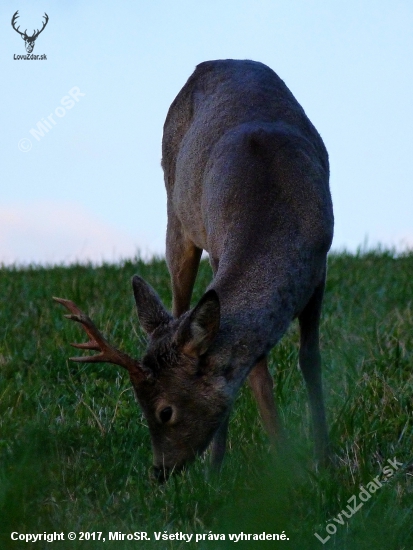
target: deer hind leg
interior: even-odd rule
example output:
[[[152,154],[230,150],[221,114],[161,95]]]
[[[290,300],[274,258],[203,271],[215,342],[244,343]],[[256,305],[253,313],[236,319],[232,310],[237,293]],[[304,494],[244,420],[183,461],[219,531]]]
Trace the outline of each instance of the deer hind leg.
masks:
[[[169,213],[166,242],[166,258],[169,271],[171,276],[173,299],[172,314],[177,318],[189,309],[192,292],[198,270],[202,249],[198,248],[192,241],[185,236],[180,223],[174,214]]]
[[[282,436],[282,431],[275,403],[273,391],[273,379],[268,369],[267,358],[265,357],[258,362],[250,373],[248,378],[250,386],[257,402],[261,417],[266,430],[272,443],[275,444]]]
[[[322,387],[321,366],[321,360],[319,346],[319,327],[322,303],[324,291],[325,278],[324,276],[321,284],[316,288],[311,298],[303,310],[298,317],[300,326],[300,342],[299,363],[304,377],[308,392],[313,425],[316,453],[316,457],[320,462],[325,464],[329,457],[329,442]]]

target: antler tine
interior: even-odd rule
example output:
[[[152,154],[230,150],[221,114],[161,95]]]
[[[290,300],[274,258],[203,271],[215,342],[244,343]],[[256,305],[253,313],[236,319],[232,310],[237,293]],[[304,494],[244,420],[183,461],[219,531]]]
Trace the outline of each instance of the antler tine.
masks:
[[[34,32],[33,35],[33,38],[35,35],[36,39],[39,35],[44,29],[48,22],[49,18],[47,14],[45,13],[43,17],[46,20],[43,23],[42,27],[39,32],[38,28],[37,30],[37,34],[35,30]]]
[[[100,351],[99,354],[89,356],[71,357],[70,360],[77,362],[86,362],[90,363],[105,362],[116,364],[125,368],[132,375],[140,377],[148,376],[150,373],[146,372],[139,361],[114,347],[106,340],[90,318],[80,310],[76,304],[70,300],[54,297],[53,300],[62,305],[72,313],[64,317],[80,323],[89,337],[89,341],[84,343],[71,343],[74,348]]]
[[[23,36],[26,34],[19,31],[20,26],[19,25],[16,29],[15,25],[17,20],[19,16],[18,13],[18,9],[13,16],[12,19],[11,23],[14,30]]]

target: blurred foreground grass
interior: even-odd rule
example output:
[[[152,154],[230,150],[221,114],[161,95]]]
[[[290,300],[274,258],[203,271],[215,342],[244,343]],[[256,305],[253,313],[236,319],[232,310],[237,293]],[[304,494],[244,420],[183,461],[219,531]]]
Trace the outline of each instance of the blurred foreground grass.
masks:
[[[380,251],[355,255],[337,254],[330,256],[322,326],[322,346],[326,401],[336,464],[331,472],[316,472],[313,461],[307,398],[298,363],[298,333],[295,324],[271,354],[277,400],[289,440],[289,448],[279,457],[272,456],[248,387],[242,389],[231,418],[228,451],[220,477],[208,474],[208,456],[200,459],[184,473],[159,486],[150,481],[151,452],[149,434],[132,394],[127,375],[115,366],[71,364],[67,359],[73,353],[67,343],[84,339],[79,327],[63,319],[64,310],[50,300],[53,295],[72,299],[89,314],[112,342],[136,357],[146,344],[137,322],[130,283],[131,276],[138,272],[154,286],[168,307],[171,303],[169,276],[164,262],[156,259],[147,264],[137,260],[117,265],[14,269],[2,268],[0,277],[0,548],[99,548],[231,548],[234,544],[228,534],[284,533],[289,540],[274,542],[238,540],[236,547],[322,548],[407,550],[413,548],[413,253],[395,257],[391,252]],[[88,532],[148,532],[151,541],[115,541],[13,542],[9,535],[15,530],[19,533]],[[349,518],[339,515],[351,499],[376,476],[384,480],[382,472],[388,458],[404,465]],[[202,261],[193,300],[199,299],[211,278],[209,265]],[[191,542],[155,540],[153,532],[195,534]],[[209,534],[224,534],[227,540],[208,540]],[[206,540],[194,543],[195,535],[205,533]],[[323,546],[314,533],[324,539],[333,532]]]

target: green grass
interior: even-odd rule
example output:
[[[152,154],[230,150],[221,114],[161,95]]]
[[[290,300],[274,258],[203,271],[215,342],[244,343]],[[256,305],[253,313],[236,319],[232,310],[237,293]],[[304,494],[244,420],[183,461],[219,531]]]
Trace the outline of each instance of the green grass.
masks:
[[[137,272],[154,286],[168,307],[171,303],[169,276],[164,262],[156,259],[147,264],[137,260],[117,265],[14,269],[2,268],[0,277],[0,548],[110,548],[232,548],[228,533],[283,533],[290,539],[283,542],[237,542],[235,547],[325,548],[406,550],[413,547],[413,253],[395,256],[387,251],[331,255],[321,329],[326,401],[336,464],[330,472],[318,472],[314,466],[306,391],[297,365],[298,334],[295,322],[271,355],[278,404],[289,439],[289,448],[281,457],[272,456],[248,387],[242,388],[231,417],[228,452],[219,478],[208,472],[208,457],[201,458],[185,472],[160,486],[150,480],[151,451],[149,434],[140,410],[136,406],[127,375],[115,366],[74,364],[67,360],[73,351],[67,344],[84,339],[80,328],[63,318],[63,308],[52,302],[51,296],[69,297],[88,313],[112,342],[136,357],[143,351],[146,342],[136,320],[130,280]],[[10,532],[24,533],[89,532],[146,531],[152,540],[147,542],[39,542],[34,544],[10,541]],[[387,460],[396,458],[404,466],[350,518],[323,545],[313,534],[327,537],[326,526],[348,505],[347,500],[381,472]],[[155,541],[153,532],[225,534],[226,541]],[[194,294],[194,301],[200,298],[212,275],[207,262],[202,262]]]

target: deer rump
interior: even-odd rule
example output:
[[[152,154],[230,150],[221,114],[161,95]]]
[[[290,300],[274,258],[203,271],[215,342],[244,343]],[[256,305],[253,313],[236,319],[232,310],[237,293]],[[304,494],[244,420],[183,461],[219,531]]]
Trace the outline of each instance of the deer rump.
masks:
[[[266,429],[275,441],[280,430],[266,357],[296,316],[300,324],[300,364],[308,390],[318,457],[322,460],[328,455],[328,436],[322,391],[318,332],[326,269],[326,257],[333,236],[333,216],[329,185],[328,155],[320,136],[282,80],[265,65],[251,61],[222,60],[201,63],[171,105],[165,122],[162,149],[168,212],[166,255],[172,283],[173,301],[172,316],[165,308],[154,290],[141,277],[133,277],[133,288],[140,322],[148,337],[148,347],[141,360],[135,360],[110,346],[93,324],[72,302],[57,299],[72,312],[70,318],[81,323],[89,336],[89,342],[75,346],[100,351],[99,356],[75,358],[84,361],[109,361],[127,369],[150,430],[156,475],[161,481],[203,452],[212,440],[212,462],[218,468],[224,456],[229,414],[239,388],[248,376]],[[190,300],[203,248],[209,252],[214,279],[197,305],[191,309]]]

